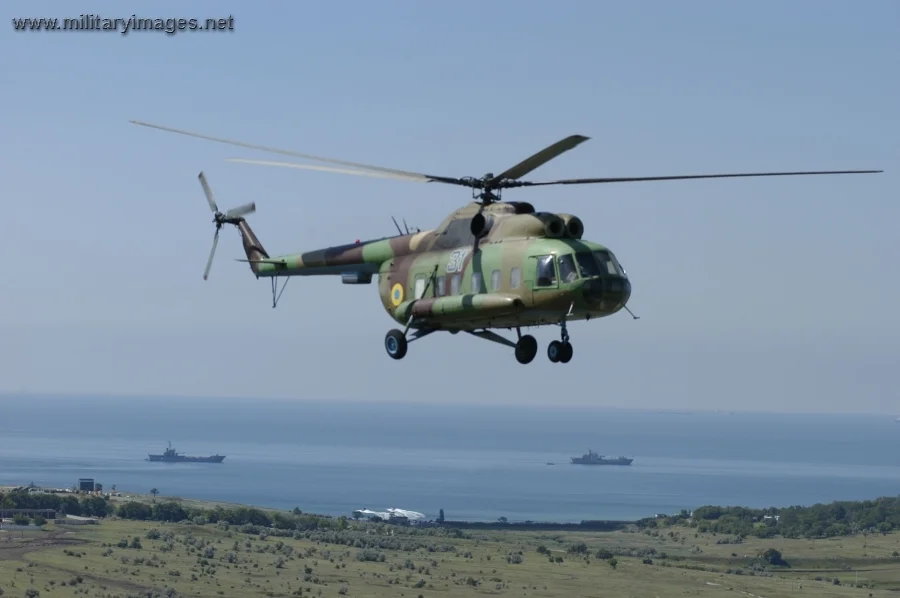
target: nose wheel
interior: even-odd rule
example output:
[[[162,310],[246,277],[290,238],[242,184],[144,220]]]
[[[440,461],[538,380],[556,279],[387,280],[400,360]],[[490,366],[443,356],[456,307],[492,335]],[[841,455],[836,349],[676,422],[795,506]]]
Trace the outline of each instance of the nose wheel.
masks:
[[[550,361],[554,363],[560,362],[563,363],[568,363],[571,359],[573,355],[573,350],[572,346],[569,342],[553,341],[548,345],[547,355]]]
[[[549,360],[553,363],[568,363],[571,359],[573,355],[573,347],[569,341],[569,337],[566,326],[565,319],[561,323],[561,341],[552,341],[548,346],[547,352]]]

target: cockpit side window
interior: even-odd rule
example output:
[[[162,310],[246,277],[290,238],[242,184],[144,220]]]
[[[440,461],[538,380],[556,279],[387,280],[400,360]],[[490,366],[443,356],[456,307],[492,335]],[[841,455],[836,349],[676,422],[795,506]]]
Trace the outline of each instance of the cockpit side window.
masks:
[[[556,269],[555,268],[553,255],[544,255],[536,257],[536,279],[535,284],[539,287],[548,287],[557,285]]]
[[[610,255],[608,251],[594,251],[594,256],[598,264],[603,275],[611,275],[616,276],[621,274],[617,267],[617,265]]]
[[[578,275],[575,264],[574,258],[572,254],[566,254],[558,257],[559,276],[562,283],[567,284],[575,281],[578,279]]]
[[[580,274],[582,278],[587,278],[601,275],[601,271],[593,255],[589,252],[580,252],[575,254],[575,256]]]
[[[619,261],[615,255],[611,252],[608,252],[617,270],[621,276],[627,278],[627,274],[624,268]]]

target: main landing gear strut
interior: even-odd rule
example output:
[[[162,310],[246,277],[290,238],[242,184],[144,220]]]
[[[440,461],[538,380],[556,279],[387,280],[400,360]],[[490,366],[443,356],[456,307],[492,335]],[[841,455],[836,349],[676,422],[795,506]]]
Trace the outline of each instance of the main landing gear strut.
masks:
[[[573,350],[565,324],[565,321],[561,324],[562,330],[561,336],[563,341],[552,341],[548,346],[547,354],[550,361],[554,363],[568,363],[571,359],[573,355]],[[533,360],[537,353],[537,342],[533,336],[529,335],[522,335],[519,331],[519,339],[515,346],[515,355],[518,362],[524,364],[528,364]]]
[[[513,348],[516,360],[522,364],[528,364],[535,358],[538,348],[537,340],[532,335],[522,335],[520,330],[517,326],[516,331],[519,339],[515,343],[489,330],[466,331],[474,336]],[[385,337],[385,350],[392,359],[399,360],[406,356],[408,349],[408,344],[432,333],[434,329],[423,329],[415,330],[408,338],[409,325],[405,331],[395,329],[389,330]],[[552,341],[548,347],[548,356],[551,362],[555,363],[559,362],[567,363],[571,360],[573,353],[564,320],[561,325],[562,329],[562,341]]]
[[[406,338],[413,320],[411,316],[404,330],[393,329],[389,330],[385,337],[385,349],[390,357],[397,360],[402,359],[406,355],[408,348],[408,344],[432,333],[435,329],[420,329],[414,330],[412,335],[408,338]]]

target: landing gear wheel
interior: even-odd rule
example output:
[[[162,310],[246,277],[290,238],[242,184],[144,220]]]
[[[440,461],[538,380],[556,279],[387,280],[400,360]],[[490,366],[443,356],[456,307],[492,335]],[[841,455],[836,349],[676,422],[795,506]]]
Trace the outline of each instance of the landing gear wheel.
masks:
[[[563,344],[559,341],[553,340],[548,346],[547,352],[549,360],[553,363],[559,362],[564,354]]]
[[[561,344],[561,353],[558,360],[562,363],[568,363],[571,359],[573,355],[573,347],[569,342],[565,342]]]
[[[406,355],[408,346],[407,339],[401,330],[393,329],[386,334],[385,341],[385,349],[390,357],[397,360],[401,359]]]
[[[515,348],[515,356],[518,362],[522,364],[528,364],[533,360],[537,352],[537,341],[532,335],[526,335],[519,338]]]

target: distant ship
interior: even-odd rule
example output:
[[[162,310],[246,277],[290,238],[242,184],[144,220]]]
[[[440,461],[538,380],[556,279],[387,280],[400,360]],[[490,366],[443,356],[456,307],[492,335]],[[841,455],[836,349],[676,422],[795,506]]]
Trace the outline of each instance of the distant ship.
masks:
[[[174,462],[193,462],[216,463],[221,463],[226,457],[218,454],[206,457],[195,457],[178,454],[172,447],[171,442],[169,442],[168,447],[163,454],[149,454],[149,461]]]
[[[622,456],[615,458],[607,458],[602,455],[599,455],[591,450],[579,457],[572,457],[570,461],[574,464],[597,465],[631,465],[633,459]]]

